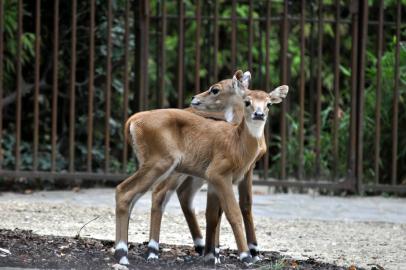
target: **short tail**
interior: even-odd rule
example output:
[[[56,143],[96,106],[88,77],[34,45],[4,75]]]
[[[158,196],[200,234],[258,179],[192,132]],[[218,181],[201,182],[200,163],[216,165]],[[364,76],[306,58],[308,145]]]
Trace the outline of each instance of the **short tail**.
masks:
[[[125,121],[124,132],[124,137],[125,143],[127,143],[131,145],[132,145],[131,138],[130,130],[131,118],[128,118],[126,122]]]

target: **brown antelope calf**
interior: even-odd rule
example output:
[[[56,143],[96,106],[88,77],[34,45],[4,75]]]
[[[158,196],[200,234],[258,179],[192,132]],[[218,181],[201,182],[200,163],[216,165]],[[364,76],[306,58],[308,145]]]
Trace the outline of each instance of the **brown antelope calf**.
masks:
[[[242,72],[237,72],[233,79],[233,86],[244,100],[244,116],[240,124],[234,126],[222,121],[214,121],[183,110],[173,109],[157,110],[138,113],[129,118],[127,125],[140,165],[138,171],[119,185],[116,190],[116,249],[115,254],[122,264],[128,264],[127,253],[128,227],[129,217],[134,203],[155,183],[165,178],[174,171],[203,178],[207,180],[212,190],[218,197],[220,203],[233,230],[241,260],[250,262],[251,258],[247,252],[248,246],[243,234],[241,211],[235,198],[232,188],[232,183],[238,183],[250,169],[252,165],[256,160],[260,149],[262,135],[270,104],[280,102],[282,98],[273,96],[261,91],[249,91],[249,96],[244,98],[247,91],[242,82]]]
[[[150,225],[150,233],[147,259],[157,259],[159,252],[159,244],[160,230],[163,213],[167,203],[174,192],[176,191],[180,204],[190,230],[195,247],[196,252],[202,255],[204,250],[204,241],[192,206],[194,196],[200,189],[204,183],[203,179],[177,173],[172,173],[169,178],[164,180],[155,187],[152,194],[152,201]],[[184,109],[207,118],[222,120],[235,124],[239,124],[243,116],[243,109],[240,96],[236,94],[232,79],[225,79],[210,86],[208,90],[193,97],[191,107]],[[242,80],[244,87],[248,87],[251,75],[248,71],[243,74]]]
[[[201,238],[201,233],[192,206],[192,202],[195,194],[201,187],[204,183],[202,179],[197,178],[185,180],[172,175],[170,178],[160,183],[153,193],[152,200],[152,206],[150,240],[148,251],[148,259],[152,259],[158,258],[160,225],[165,204],[176,189],[184,213],[195,244],[195,248],[199,253],[204,249]],[[214,113],[219,111],[225,114],[226,119],[235,123],[240,123],[243,106],[235,106],[230,100],[236,97],[240,98],[235,92],[227,83],[233,80],[225,80],[220,83],[214,84],[206,91],[194,97],[192,101],[192,106],[201,112]],[[249,248],[254,261],[259,260],[259,255],[252,214],[252,173],[255,162],[238,186],[239,190],[240,204],[246,231],[246,235]],[[210,244],[206,245],[205,260],[217,262],[219,254],[219,249],[214,246],[214,235],[213,230],[217,232],[216,246],[219,247],[218,236],[219,224],[216,231],[208,219],[207,224],[210,226],[206,229],[206,240]],[[286,97],[288,88],[283,86],[277,88],[270,94],[274,99]],[[214,193],[208,193],[208,201],[206,215],[207,219],[213,218],[212,214],[218,210],[210,211],[210,204],[217,201],[216,197],[213,198]],[[259,144],[261,144],[257,160],[261,158],[267,149],[263,133]],[[184,182],[177,188],[182,180]],[[240,100],[237,105],[241,104]]]

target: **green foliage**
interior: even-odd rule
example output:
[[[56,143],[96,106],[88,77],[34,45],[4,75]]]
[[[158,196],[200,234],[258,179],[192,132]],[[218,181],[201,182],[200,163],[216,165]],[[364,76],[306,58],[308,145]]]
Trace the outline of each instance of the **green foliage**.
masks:
[[[14,76],[15,70],[15,65],[17,57],[17,33],[18,21],[17,12],[18,8],[17,5],[17,1],[13,0],[3,0],[4,10],[4,52],[4,82],[5,88],[11,85],[13,80],[15,80]],[[33,58],[34,54],[34,49],[35,35],[30,32],[24,32],[21,37],[22,50],[21,53],[20,60],[23,66],[28,65]],[[31,17],[31,13],[27,11],[23,14],[26,16]]]
[[[320,131],[321,152],[320,156],[322,177],[345,177],[347,172],[351,102],[351,51],[352,47],[351,28],[351,14],[348,9],[348,3],[341,2],[340,46],[339,79],[339,99],[334,98],[334,41],[336,34],[334,1],[324,1],[323,15],[325,21],[321,30],[323,38],[321,74],[317,63],[318,29],[317,20],[307,20],[304,26],[305,46],[304,66],[305,92],[303,168],[306,177],[313,177],[315,169],[316,95],[317,76],[320,72],[322,85]],[[105,109],[107,38],[107,6],[104,0],[96,0],[94,97],[92,117],[94,122],[92,135],[87,132],[88,117],[89,41],[90,7],[88,1],[79,1],[77,19],[78,30],[77,49],[75,132],[75,170],[86,170],[88,136],[92,136],[93,171],[100,171],[104,169]],[[69,100],[71,48],[71,1],[61,1],[60,5],[58,85],[59,91],[57,111],[52,106],[53,4],[43,6],[41,12],[41,73],[42,85],[39,98],[40,110],[40,131],[39,170],[50,170],[51,134],[51,112],[57,113],[57,170],[66,170],[68,166]],[[212,18],[214,10],[214,1],[202,1],[202,18],[199,44],[195,44],[197,23],[194,18],[196,7],[194,1],[184,0],[185,10],[184,48],[183,52],[184,72],[185,106],[194,92],[196,47],[201,49],[199,77],[202,91],[217,80],[230,77],[233,72],[231,50],[231,20],[232,6],[230,1],[219,1],[219,47],[214,60],[214,24]],[[236,66],[241,69],[248,69],[248,53],[252,55],[252,89],[269,89],[281,83],[281,48],[283,1],[272,1],[269,47],[269,80],[271,85],[265,85],[266,23],[264,19],[267,13],[265,1],[254,1],[253,18],[253,46],[248,48],[249,32],[248,27],[249,7],[246,2],[237,2],[237,51]],[[112,56],[111,115],[107,125],[110,135],[110,171],[115,172],[123,171],[132,172],[136,166],[133,158],[125,169],[122,165],[123,133],[124,72],[128,72],[130,80],[129,107],[127,114],[136,113],[137,74],[134,69],[137,60],[134,56],[136,48],[135,29],[137,25],[135,7],[130,7],[129,69],[124,68],[124,14],[126,0],[113,1]],[[288,4],[290,13],[288,43],[288,79],[290,90],[287,108],[287,171],[289,176],[297,176],[299,165],[299,100],[301,55],[300,46],[300,5]],[[386,168],[390,167],[392,143],[392,109],[395,57],[395,33],[393,24],[385,24],[384,38],[385,50],[382,55],[381,152],[380,177],[385,181],[390,177]],[[366,180],[374,178],[372,151],[374,147],[377,66],[376,49],[377,39],[376,26],[370,24],[366,54],[364,118],[364,172]],[[166,55],[164,85],[164,107],[177,107],[178,15],[178,1],[166,1],[167,13],[167,31],[164,42]],[[157,95],[159,88],[159,61],[161,30],[160,10],[162,1],[150,1],[149,55],[148,68],[149,87],[148,92],[149,109],[158,108]],[[4,95],[9,97],[15,90],[15,63],[17,56],[17,0],[4,0],[5,24]],[[27,1],[24,5],[24,30],[20,60],[23,64],[23,78],[27,85],[33,82],[34,44],[34,3]],[[29,170],[32,166],[33,94],[32,88],[23,98],[23,126],[21,150],[23,169]],[[405,45],[401,43],[400,61],[399,134],[398,160],[400,165],[406,164],[406,137],[404,125],[405,121],[406,50]],[[15,107],[13,103],[4,108],[2,149],[3,153],[3,167],[10,169],[14,168],[15,124]],[[281,143],[279,122],[280,106],[273,106],[271,118],[271,135],[269,149],[272,163],[271,176],[278,177],[280,170]],[[340,115],[338,125],[338,167],[334,169],[333,144],[334,101],[339,105]],[[394,21],[396,17],[396,1],[385,1],[385,20]],[[306,5],[306,18],[317,18],[318,8],[315,4]],[[377,20],[377,1],[369,1],[370,20]],[[406,174],[406,166],[399,166],[399,178],[403,179]],[[218,68],[218,74],[213,73],[215,62]],[[402,26],[402,36],[406,36],[406,28]],[[131,5],[136,5],[137,1],[131,1]]]

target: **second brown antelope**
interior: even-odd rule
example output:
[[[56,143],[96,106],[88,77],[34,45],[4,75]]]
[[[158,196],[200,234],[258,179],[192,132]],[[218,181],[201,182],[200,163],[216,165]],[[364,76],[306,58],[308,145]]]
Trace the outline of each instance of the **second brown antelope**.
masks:
[[[240,70],[233,78],[233,86],[240,94],[241,100],[245,103],[243,119],[240,124],[234,126],[222,121],[214,121],[183,110],[172,109],[148,111],[135,114],[127,122],[128,130],[140,165],[138,171],[117,186],[116,193],[116,246],[115,255],[121,264],[128,264],[127,254],[128,230],[129,217],[133,206],[140,197],[155,183],[168,177],[173,171],[206,179],[210,185],[211,191],[215,193],[222,208],[233,230],[241,260],[249,263],[252,259],[248,252],[248,246],[243,233],[241,212],[232,189],[232,184],[239,182],[250,169],[252,165],[256,160],[261,146],[261,140],[270,104],[281,102],[281,97],[276,97],[261,91],[251,91],[246,98],[247,90],[242,81],[243,75]]]

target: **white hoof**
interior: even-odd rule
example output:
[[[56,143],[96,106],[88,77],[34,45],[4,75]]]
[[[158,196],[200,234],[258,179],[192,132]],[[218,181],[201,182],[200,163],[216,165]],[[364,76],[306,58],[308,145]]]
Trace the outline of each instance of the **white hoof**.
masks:
[[[205,263],[213,264],[216,265],[221,263],[220,258],[216,257],[213,253],[208,253],[210,254],[205,255],[204,260]]]
[[[129,265],[129,260],[128,262],[127,256],[126,258],[125,256],[121,258],[119,262],[120,265]]]
[[[156,254],[151,252],[151,254],[150,252],[147,258],[148,261],[151,261],[158,260],[159,256]]]

